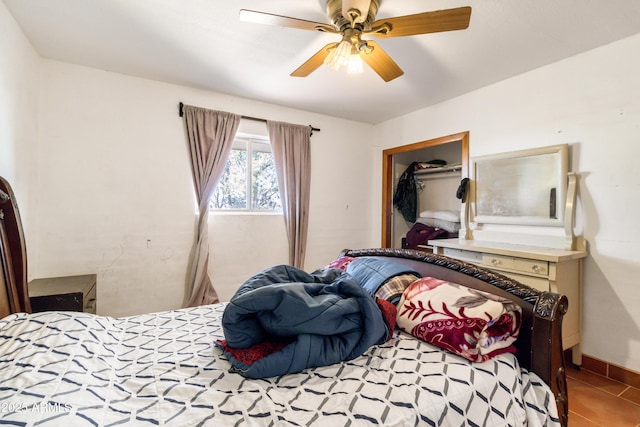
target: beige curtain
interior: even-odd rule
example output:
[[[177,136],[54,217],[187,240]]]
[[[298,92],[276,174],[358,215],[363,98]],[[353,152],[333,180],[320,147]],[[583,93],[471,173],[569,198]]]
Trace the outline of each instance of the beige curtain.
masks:
[[[278,182],[289,246],[289,264],[304,269],[308,223],[310,184],[310,142],[311,130],[310,126],[297,125],[280,122],[266,121],[275,164],[277,172]]]
[[[217,184],[223,172],[231,150],[241,116],[232,113],[210,110],[198,107],[183,105],[183,114],[190,153],[194,184],[198,205],[198,221],[188,268],[184,306],[195,306],[219,302],[218,296],[212,284],[208,274],[209,247],[208,240],[208,205]]]

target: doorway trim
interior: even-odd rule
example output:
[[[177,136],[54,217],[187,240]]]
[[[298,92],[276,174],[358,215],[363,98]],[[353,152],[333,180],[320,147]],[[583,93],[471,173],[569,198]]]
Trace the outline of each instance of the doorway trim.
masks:
[[[392,244],[393,193],[394,186],[393,163],[393,156],[397,154],[408,152],[450,143],[461,142],[461,177],[468,177],[469,147],[469,131],[466,131],[450,135],[391,148],[383,150],[383,156],[382,175],[383,179],[382,186],[382,224],[381,247],[386,248],[390,248]]]

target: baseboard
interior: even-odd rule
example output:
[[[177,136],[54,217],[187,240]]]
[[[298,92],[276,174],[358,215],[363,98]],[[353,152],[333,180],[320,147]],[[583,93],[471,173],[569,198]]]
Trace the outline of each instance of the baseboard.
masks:
[[[640,388],[640,373],[588,355],[583,354],[581,368],[585,369],[635,388]],[[565,363],[571,363],[571,351],[567,350],[565,353]]]

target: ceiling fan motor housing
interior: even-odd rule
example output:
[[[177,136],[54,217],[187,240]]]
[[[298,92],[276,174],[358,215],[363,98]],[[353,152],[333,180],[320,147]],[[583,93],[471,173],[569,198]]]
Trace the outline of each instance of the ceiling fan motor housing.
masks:
[[[327,14],[332,23],[339,29],[342,30],[349,27],[353,27],[354,25],[351,21],[343,16],[343,0],[327,0]],[[369,11],[359,11],[362,15],[366,14],[366,19],[360,24],[354,24],[357,25],[361,25],[363,30],[369,29],[374,21],[380,5],[380,0],[370,0]]]

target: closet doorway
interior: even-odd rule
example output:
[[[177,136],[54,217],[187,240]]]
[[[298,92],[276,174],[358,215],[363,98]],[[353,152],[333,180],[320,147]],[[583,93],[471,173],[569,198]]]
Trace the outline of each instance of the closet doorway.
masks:
[[[419,195],[418,212],[425,209],[451,209],[455,207],[460,211],[460,201],[455,198],[455,191],[462,178],[468,177],[469,139],[469,131],[459,133],[383,150],[382,216],[382,241],[381,246],[387,248],[400,248],[402,238],[413,224],[405,221],[402,215],[393,205],[393,197],[399,177],[413,161],[420,162],[428,162],[435,159],[447,161],[447,168],[436,174],[429,173],[428,181],[437,176],[439,186],[445,188],[454,188],[451,193],[448,189],[446,195],[437,202],[430,201],[428,206],[421,205],[421,199]],[[424,177],[418,176],[423,183],[427,181]]]

